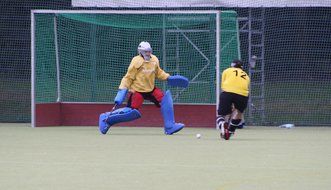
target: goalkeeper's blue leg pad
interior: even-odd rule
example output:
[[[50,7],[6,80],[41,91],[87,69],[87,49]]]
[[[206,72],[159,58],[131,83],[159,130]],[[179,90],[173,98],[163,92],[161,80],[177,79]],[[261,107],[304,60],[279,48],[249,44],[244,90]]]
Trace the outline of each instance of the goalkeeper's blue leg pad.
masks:
[[[115,124],[117,123],[131,121],[140,118],[141,116],[140,112],[138,110],[127,107],[125,107],[116,110],[112,112],[108,112],[103,115],[103,114],[100,115],[99,122],[99,129],[102,134],[106,134],[110,127]]]
[[[133,109],[128,107],[124,107],[116,110],[112,112],[111,113],[109,117],[107,118],[106,122],[111,126],[117,123],[131,121],[140,118],[141,116],[140,112],[136,109]]]
[[[172,93],[168,90],[167,90],[161,102],[161,110],[164,121],[164,130],[166,135],[171,135],[181,130],[185,125],[181,123],[175,123],[174,112],[173,104],[173,100],[171,94]]]

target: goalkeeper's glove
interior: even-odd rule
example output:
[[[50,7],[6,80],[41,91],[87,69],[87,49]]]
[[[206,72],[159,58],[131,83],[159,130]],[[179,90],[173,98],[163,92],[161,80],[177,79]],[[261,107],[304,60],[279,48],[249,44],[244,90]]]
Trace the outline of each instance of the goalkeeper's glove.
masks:
[[[169,76],[167,80],[168,81],[168,85],[177,87],[181,87],[186,88],[188,86],[189,82],[189,81],[186,77],[179,75],[175,75],[173,76]]]
[[[121,105],[125,98],[128,91],[128,89],[119,89],[116,96],[114,101],[116,105]]]

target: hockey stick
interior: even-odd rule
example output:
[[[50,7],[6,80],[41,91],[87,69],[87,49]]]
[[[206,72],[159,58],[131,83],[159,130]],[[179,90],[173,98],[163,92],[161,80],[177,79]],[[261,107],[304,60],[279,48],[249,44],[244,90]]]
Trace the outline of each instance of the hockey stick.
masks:
[[[115,103],[115,104],[112,109],[111,112],[112,112],[117,108],[118,104]]]
[[[117,108],[118,104],[115,104],[112,108],[110,114],[111,115],[113,111]],[[106,121],[107,120],[109,116],[108,117],[103,120]]]

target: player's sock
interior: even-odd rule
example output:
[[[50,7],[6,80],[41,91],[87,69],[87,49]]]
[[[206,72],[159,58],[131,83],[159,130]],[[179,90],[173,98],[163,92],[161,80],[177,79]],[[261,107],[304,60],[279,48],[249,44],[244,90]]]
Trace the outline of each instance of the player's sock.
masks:
[[[218,116],[216,120],[216,122],[219,130],[220,129],[221,129],[222,122],[223,124],[225,122],[225,118],[222,116]]]

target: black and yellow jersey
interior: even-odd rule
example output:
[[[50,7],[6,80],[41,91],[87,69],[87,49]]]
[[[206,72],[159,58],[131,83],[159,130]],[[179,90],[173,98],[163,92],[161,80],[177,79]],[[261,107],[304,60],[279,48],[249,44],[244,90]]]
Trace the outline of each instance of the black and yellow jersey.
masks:
[[[232,67],[227,69],[222,72],[222,78],[221,87],[222,91],[234,93],[247,97],[249,94],[249,89],[250,79],[247,73],[241,69],[239,68],[234,68]]]

